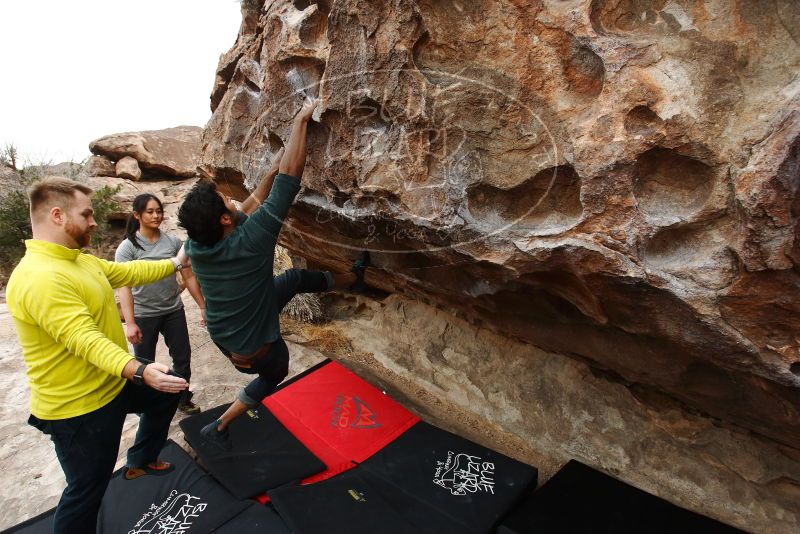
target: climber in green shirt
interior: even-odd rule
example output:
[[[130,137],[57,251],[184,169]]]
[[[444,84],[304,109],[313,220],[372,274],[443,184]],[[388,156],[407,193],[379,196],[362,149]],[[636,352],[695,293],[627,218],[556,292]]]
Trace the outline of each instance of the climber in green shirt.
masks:
[[[202,429],[203,439],[229,450],[231,445],[227,427],[231,421],[249,409],[258,405],[288,375],[289,351],[280,335],[279,312],[296,293],[363,288],[364,272],[369,260],[368,253],[363,253],[350,273],[335,274],[325,271],[290,269],[278,276],[273,276],[273,261],[279,233],[290,206],[300,189],[300,179],[305,165],[307,124],[317,105],[318,100],[308,100],[295,117],[289,139],[267,198],[255,198],[256,203],[264,202],[248,216],[238,211],[229,198],[216,189],[213,183],[198,183],[187,195],[178,212],[179,223],[188,233],[185,249],[206,300],[207,329],[212,339],[240,372],[258,375],[239,394],[228,410],[217,420]]]

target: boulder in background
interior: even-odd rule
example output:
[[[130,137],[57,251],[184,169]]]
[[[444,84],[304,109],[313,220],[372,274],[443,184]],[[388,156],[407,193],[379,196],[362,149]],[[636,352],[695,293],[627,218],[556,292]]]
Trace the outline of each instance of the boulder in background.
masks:
[[[129,156],[125,156],[116,163],[115,172],[117,177],[138,181],[141,177],[142,173],[137,160]]]
[[[91,152],[96,155],[104,156],[116,161],[128,156],[135,158],[143,171],[180,177],[190,177],[196,174],[202,128],[193,126],[179,126],[168,129],[114,134],[105,136],[91,142],[89,146]]]
[[[91,155],[86,161],[84,165],[84,173],[88,176],[116,176],[116,171],[114,162],[103,156]]]

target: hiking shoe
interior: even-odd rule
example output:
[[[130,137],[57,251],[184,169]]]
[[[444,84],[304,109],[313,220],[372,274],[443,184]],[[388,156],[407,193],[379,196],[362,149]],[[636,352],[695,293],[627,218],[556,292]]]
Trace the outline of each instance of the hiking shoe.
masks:
[[[192,402],[193,392],[186,390],[182,392],[179,400],[178,409],[182,412],[188,415],[196,414],[201,412],[201,409],[197,405]]]
[[[161,476],[169,474],[175,470],[175,466],[169,462],[157,460],[143,467],[127,467],[123,475],[126,480],[134,480],[142,476],[148,475]]]
[[[189,415],[200,413],[201,411],[200,407],[198,406],[190,400],[186,399],[187,400],[181,400],[178,405],[178,409],[183,413]]]
[[[228,429],[226,428],[219,432],[218,427],[222,422],[218,419],[204,426],[200,431],[202,438],[209,443],[224,451],[229,451],[232,449],[232,445]]]
[[[358,258],[353,264],[351,270],[356,276],[356,280],[349,288],[351,292],[359,293],[364,291],[366,289],[366,285],[364,279],[366,269],[370,266],[370,255],[369,251],[363,251]]]

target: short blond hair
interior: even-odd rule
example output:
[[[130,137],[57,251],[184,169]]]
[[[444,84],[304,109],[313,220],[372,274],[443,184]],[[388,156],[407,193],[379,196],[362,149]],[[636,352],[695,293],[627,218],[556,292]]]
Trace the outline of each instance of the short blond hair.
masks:
[[[76,192],[80,192],[90,196],[94,191],[86,185],[66,178],[58,177],[50,177],[41,180],[33,184],[28,191],[31,215],[43,212],[44,208],[50,208],[57,206],[66,211],[70,208]]]

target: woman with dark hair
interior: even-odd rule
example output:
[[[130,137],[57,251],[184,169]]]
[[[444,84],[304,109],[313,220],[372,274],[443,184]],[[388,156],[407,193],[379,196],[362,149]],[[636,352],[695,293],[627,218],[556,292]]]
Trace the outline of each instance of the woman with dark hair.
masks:
[[[133,344],[136,359],[155,361],[155,351],[159,332],[163,337],[174,363],[174,371],[188,382],[191,376],[190,363],[191,349],[183,304],[180,295],[182,289],[174,275],[155,283],[144,286],[119,288],[119,294],[122,314],[125,320],[125,331],[128,341]],[[154,195],[147,193],[135,197],[126,228],[126,237],[116,250],[115,261],[120,262],[135,260],[157,260],[176,256],[182,245],[182,240],[159,229],[164,215],[162,202]],[[205,325],[205,302],[196,278],[192,276],[185,276],[186,287],[201,310],[201,325]],[[197,413],[201,410],[191,401],[192,393],[187,389],[181,395],[178,408],[185,413]]]

